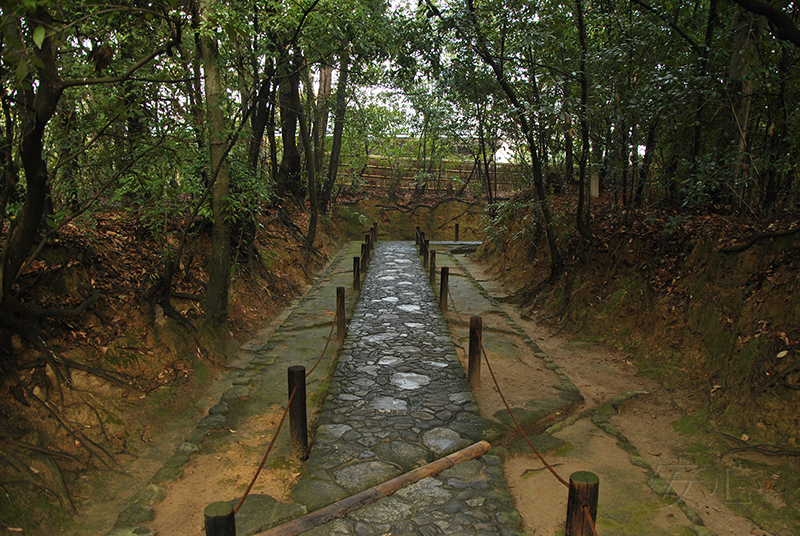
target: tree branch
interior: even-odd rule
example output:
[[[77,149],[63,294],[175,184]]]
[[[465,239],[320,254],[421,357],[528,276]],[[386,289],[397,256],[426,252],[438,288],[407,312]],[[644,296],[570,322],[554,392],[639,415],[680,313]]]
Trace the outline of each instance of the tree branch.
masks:
[[[732,0],[737,4],[744,9],[767,18],[772,32],[775,37],[779,39],[791,42],[796,46],[800,47],[800,31],[786,12],[758,0]]]
[[[658,12],[655,8],[646,3],[642,0],[632,0],[634,4],[655,15],[660,18],[662,22],[671,28],[685,40],[686,40],[697,55],[702,56],[703,52],[703,46],[701,45],[672,20]]]

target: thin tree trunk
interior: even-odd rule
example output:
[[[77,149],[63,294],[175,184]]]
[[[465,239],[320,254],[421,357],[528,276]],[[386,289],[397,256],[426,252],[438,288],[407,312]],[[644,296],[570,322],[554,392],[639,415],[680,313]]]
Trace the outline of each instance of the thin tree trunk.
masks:
[[[640,173],[640,177],[637,183],[634,201],[635,206],[641,206],[643,201],[643,193],[644,187],[650,174],[650,168],[654,159],[656,135],[658,124],[658,118],[652,120],[646,141],[645,152]]]
[[[213,218],[212,237],[212,249],[208,266],[209,279],[204,303],[206,319],[213,325],[220,326],[227,318],[228,294],[230,280],[231,250],[230,223],[228,213],[229,178],[226,154],[227,141],[225,123],[221,102],[222,88],[219,70],[217,65],[218,51],[216,42],[209,36],[202,36],[201,40],[207,120],[209,136],[210,180],[213,181],[211,202]],[[202,0],[200,4],[201,12],[208,12],[212,9],[207,0]]]
[[[492,70],[498,83],[505,94],[515,114],[517,123],[526,139],[531,155],[531,161],[534,185],[539,202],[551,257],[551,269],[550,280],[554,280],[561,271],[563,260],[557,242],[550,209],[544,185],[541,163],[538,156],[536,140],[525,111],[525,107],[520,103],[515,89],[511,86],[501,65],[490,52],[486,44],[479,25],[472,0],[467,0],[467,6],[470,12],[473,25],[477,35],[477,52]]]
[[[349,46],[345,46],[342,51],[340,60],[339,71],[336,95],[336,105],[334,117],[334,127],[330,159],[328,167],[327,174],[322,194],[321,207],[323,211],[327,212],[330,202],[339,167],[345,116],[347,105],[347,84],[350,58],[349,53]],[[367,151],[367,159],[369,159],[369,152]]]
[[[582,145],[581,157],[579,163],[579,191],[576,223],[579,233],[584,237],[591,237],[591,232],[585,208],[587,204],[586,197],[587,181],[586,172],[590,149],[589,128],[587,116],[588,98],[588,78],[586,72],[586,63],[587,47],[582,0],[576,0],[576,9],[581,51],[579,74],[581,93],[580,118]]]
[[[315,107],[314,121],[312,135],[315,154],[315,171],[318,176],[322,174],[324,161],[326,136],[329,112],[329,105],[332,89],[332,66],[323,64],[320,68],[320,77]]]
[[[283,144],[283,154],[277,178],[277,197],[282,198],[290,194],[296,199],[300,199],[302,189],[301,184],[301,158],[298,150],[296,137],[298,120],[301,104],[299,100],[299,89],[293,85],[299,84],[299,77],[294,76],[295,67],[294,62],[283,62],[279,70],[280,82],[279,97],[281,132]]]

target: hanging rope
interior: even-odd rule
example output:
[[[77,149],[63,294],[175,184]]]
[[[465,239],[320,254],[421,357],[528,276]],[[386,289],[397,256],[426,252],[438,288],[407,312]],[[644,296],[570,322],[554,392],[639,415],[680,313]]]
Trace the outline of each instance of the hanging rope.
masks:
[[[594,536],[598,536],[594,520],[592,518],[589,506],[588,505],[584,505],[584,512],[587,519],[590,525],[593,535]]]
[[[491,366],[488,356],[483,345],[482,336],[480,338],[480,348],[497,391],[509,415],[517,429],[533,451],[546,468],[550,471],[557,480],[567,487],[569,487],[569,483],[555,471],[555,470],[532,443],[514,415],[502,391]],[[454,311],[461,322],[468,326],[461,317],[455,305],[448,287],[448,294]]]
[[[237,512],[247,497],[258,477],[271,451],[281,429],[283,423],[291,405],[293,399],[297,390],[297,386],[295,386],[289,398],[289,400],[279,422],[276,430],[262,459],[254,475],[244,493],[241,499],[234,509],[234,514]]]

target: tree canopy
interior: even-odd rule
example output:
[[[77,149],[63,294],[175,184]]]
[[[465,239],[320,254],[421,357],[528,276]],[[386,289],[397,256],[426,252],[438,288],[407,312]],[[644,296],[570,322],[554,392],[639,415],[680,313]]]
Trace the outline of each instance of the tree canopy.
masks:
[[[416,190],[422,194],[445,160],[459,154],[475,164],[487,202],[496,201],[489,170],[502,143],[512,148],[528,186],[534,187],[556,277],[563,256],[553,226],[547,197],[565,187],[579,189],[575,223],[582,236],[591,237],[589,189],[592,179],[624,208],[655,203],[688,209],[711,203],[726,210],[754,213],[776,212],[797,202],[798,70],[797,10],[793,2],[703,0],[690,4],[665,0],[596,1],[436,0],[391,4],[383,0],[243,0],[239,2],[163,0],[155,2],[84,3],[71,0],[1,1],[0,227],[3,239],[0,296],[0,323],[38,347],[55,369],[64,369],[32,319],[43,316],[26,298],[20,275],[68,222],[91,227],[93,215],[116,210],[145,233],[163,235],[162,266],[150,293],[165,310],[192,331],[197,329],[170,306],[176,269],[192,262],[186,243],[191,234],[213,229],[213,252],[205,271],[204,326],[212,330],[225,322],[231,264],[257,261],[255,217],[267,207],[309,204],[304,246],[313,255],[317,222],[343,188],[358,188],[371,152],[387,152],[400,132],[412,141],[401,145],[407,158],[417,162]],[[178,217],[187,223],[179,231],[164,224]],[[97,293],[88,288],[85,300],[97,299]]]

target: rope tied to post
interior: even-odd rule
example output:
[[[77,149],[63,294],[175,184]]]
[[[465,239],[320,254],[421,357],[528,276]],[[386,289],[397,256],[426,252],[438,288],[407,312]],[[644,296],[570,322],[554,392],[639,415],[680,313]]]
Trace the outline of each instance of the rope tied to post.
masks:
[[[589,505],[584,505],[583,508],[584,513],[592,531],[593,536],[598,536],[595,524],[591,514]]]
[[[556,479],[569,489],[569,483],[562,477],[561,477],[532,443],[514,415],[501,389],[493,370],[489,358],[483,345],[482,334],[479,339],[480,348],[496,389],[509,415],[519,432],[526,441],[532,450],[543,464],[553,475]],[[458,318],[463,324],[468,325],[459,314],[448,286],[448,294],[455,313]]]

